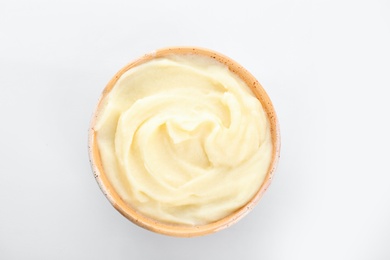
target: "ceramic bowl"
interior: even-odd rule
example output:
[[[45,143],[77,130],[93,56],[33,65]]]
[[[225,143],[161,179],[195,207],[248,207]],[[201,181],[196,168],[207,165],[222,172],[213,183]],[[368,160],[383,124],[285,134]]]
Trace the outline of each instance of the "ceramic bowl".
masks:
[[[96,180],[104,194],[114,207],[125,217],[137,225],[154,232],[166,235],[181,237],[191,237],[204,235],[219,231],[228,227],[235,223],[251,211],[258,202],[270,184],[279,158],[280,148],[280,135],[277,117],[271,101],[266,92],[254,76],[249,73],[246,69],[230,58],[214,51],[195,47],[173,47],[169,48],[160,49],[152,53],[147,54],[123,67],[109,82],[104,90],[93,115],[89,131],[89,153],[92,169]],[[102,99],[109,93],[121,75],[130,69],[155,58],[163,57],[172,54],[195,54],[210,57],[228,66],[231,71],[236,74],[248,85],[259,100],[267,114],[270,125],[273,146],[272,159],[266,177],[264,181],[253,198],[242,207],[231,214],[215,222],[199,226],[187,226],[162,223],[147,217],[139,213],[122,200],[108,180],[102,166],[102,164],[96,140],[96,134],[94,130],[96,115],[100,108]]]

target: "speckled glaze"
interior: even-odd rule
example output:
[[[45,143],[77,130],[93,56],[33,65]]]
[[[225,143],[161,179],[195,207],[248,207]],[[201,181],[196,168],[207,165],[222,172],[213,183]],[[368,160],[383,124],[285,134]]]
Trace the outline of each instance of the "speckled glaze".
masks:
[[[280,151],[280,132],[277,117],[274,108],[270,99],[265,91],[258,81],[249,72],[236,62],[225,56],[214,51],[196,47],[173,47],[161,49],[146,55],[130,63],[123,68],[113,77],[104,90],[93,115],[89,131],[89,152],[90,160],[94,176],[102,191],[111,203],[121,214],[134,223],[139,226],[154,232],[167,235],[181,237],[192,237],[210,234],[226,228],[234,224],[251,211],[258,202],[271,183],[278,162]],[[163,57],[172,54],[195,54],[210,57],[228,66],[230,70],[238,75],[252,90],[261,103],[267,114],[270,123],[273,148],[273,153],[271,162],[265,180],[253,198],[245,205],[233,213],[218,221],[204,225],[198,226],[187,226],[162,223],[144,216],[128,205],[121,199],[106,177],[103,169],[99,152],[96,141],[96,134],[94,128],[96,119],[102,100],[111,90],[117,81],[123,73],[132,68],[155,58]]]

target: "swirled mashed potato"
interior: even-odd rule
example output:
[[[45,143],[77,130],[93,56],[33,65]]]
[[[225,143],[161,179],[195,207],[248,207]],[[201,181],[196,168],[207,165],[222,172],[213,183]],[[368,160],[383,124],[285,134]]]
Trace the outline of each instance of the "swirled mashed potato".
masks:
[[[259,189],[263,182],[271,161],[272,147],[269,122],[260,102],[244,82],[224,65],[208,57],[192,55],[176,55],[153,59],[130,69],[122,75],[102,101],[95,127],[96,134],[103,167],[109,181],[123,200],[139,212],[153,219],[166,223],[190,225],[201,225],[216,221],[235,211],[247,203]]]

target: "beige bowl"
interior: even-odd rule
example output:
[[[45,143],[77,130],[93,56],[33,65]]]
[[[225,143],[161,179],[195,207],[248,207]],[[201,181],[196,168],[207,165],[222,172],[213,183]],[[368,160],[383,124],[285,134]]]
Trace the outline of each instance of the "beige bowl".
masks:
[[[107,85],[103,92],[92,119],[89,131],[89,153],[92,169],[95,177],[102,191],[111,203],[121,214],[134,223],[146,229],[162,234],[180,237],[191,237],[204,235],[219,231],[228,227],[235,223],[252,210],[268,187],[271,181],[278,161],[280,149],[280,138],[279,127],[275,111],[270,99],[265,91],[257,80],[245,69],[240,65],[231,59],[223,55],[213,51],[201,48],[191,47],[173,47],[158,50],[150,54],[147,54],[122,68],[111,80]],[[173,54],[195,54],[210,57],[228,66],[230,70],[238,75],[252,90],[261,103],[267,114],[271,127],[271,132],[273,148],[272,158],[265,180],[253,198],[245,205],[236,211],[220,220],[205,225],[197,226],[187,226],[162,223],[147,217],[139,213],[123,201],[114,188],[108,180],[102,166],[100,155],[96,141],[96,134],[94,130],[95,120],[103,99],[111,90],[121,75],[130,69],[152,59],[166,56]]]

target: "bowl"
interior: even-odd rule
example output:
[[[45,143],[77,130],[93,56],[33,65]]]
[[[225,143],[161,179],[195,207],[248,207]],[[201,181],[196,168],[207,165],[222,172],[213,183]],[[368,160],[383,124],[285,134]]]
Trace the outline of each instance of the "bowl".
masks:
[[[148,230],[161,234],[179,237],[192,237],[210,234],[226,228],[232,225],[241,219],[253,209],[269,186],[273,177],[277,164],[280,152],[280,132],[277,117],[272,103],[266,92],[256,78],[240,65],[229,57],[214,51],[202,48],[194,47],[172,47],[160,49],[145,55],[122,68],[108,83],[103,92],[93,114],[89,130],[89,154],[92,170],[95,178],[102,191],[113,206],[116,209],[125,217],[137,225]],[[230,70],[241,78],[249,87],[261,103],[269,121],[272,141],[272,158],[264,181],[254,196],[245,205],[229,215],[215,222],[203,225],[191,226],[186,225],[168,224],[150,218],[143,215],[123,201],[109,181],[103,169],[100,155],[96,139],[96,133],[94,129],[98,112],[101,107],[103,98],[109,93],[123,73],[130,69],[153,59],[167,56],[174,54],[191,54],[209,57],[227,66]]]

